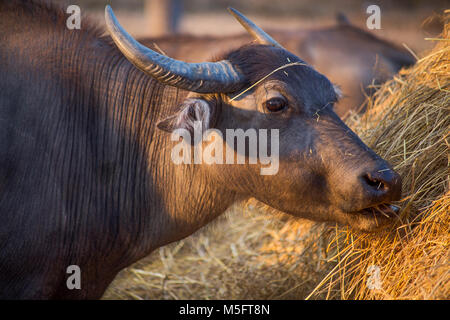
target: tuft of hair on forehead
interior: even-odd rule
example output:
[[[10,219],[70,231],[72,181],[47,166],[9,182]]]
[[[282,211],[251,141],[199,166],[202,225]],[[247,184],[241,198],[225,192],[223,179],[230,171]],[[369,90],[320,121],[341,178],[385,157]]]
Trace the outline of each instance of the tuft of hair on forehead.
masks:
[[[295,65],[303,65],[304,67],[298,75],[298,80],[306,82],[301,86],[313,93],[321,100],[328,102],[337,102],[341,95],[341,91],[338,86],[333,85],[324,75],[316,71],[313,67],[296,56],[283,48],[266,45],[252,43],[231,51],[223,55],[220,60],[227,60],[243,74],[246,80],[243,88],[248,88],[233,98],[233,99],[256,85],[261,81],[285,67]],[[321,91],[316,89],[321,87]]]
[[[274,70],[284,65],[295,62],[305,63],[293,54],[282,48],[276,47],[269,45],[250,43],[229,52],[221,56],[218,60],[228,60],[233,66],[237,67],[242,74],[244,74],[248,84],[254,83],[267,75]]]

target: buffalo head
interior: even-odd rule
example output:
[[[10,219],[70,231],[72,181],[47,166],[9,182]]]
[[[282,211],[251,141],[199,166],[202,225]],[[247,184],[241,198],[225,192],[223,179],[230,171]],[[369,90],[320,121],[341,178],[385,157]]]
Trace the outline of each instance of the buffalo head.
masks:
[[[292,215],[318,221],[333,221],[352,226],[360,230],[370,231],[392,220],[396,210],[390,203],[401,198],[401,178],[388,163],[365,145],[339,118],[332,109],[339,98],[334,86],[328,79],[303,61],[283,48],[267,34],[238,12],[232,9],[232,13],[255,38],[256,42],[227,53],[218,61],[201,63],[187,63],[175,60],[146,48],[136,41],[120,26],[109,7],[106,8],[106,18],[108,29],[115,43],[122,52],[134,65],[160,82],[189,92],[179,112],[159,123],[158,128],[171,132],[181,128],[193,133],[195,124],[200,122],[202,132],[206,133],[210,128],[220,133],[215,139],[205,139],[201,143],[207,145],[213,140],[226,149],[232,149],[236,156],[252,157],[249,151],[236,148],[230,141],[221,140],[229,129],[240,129],[247,133],[249,129],[264,130],[278,129],[278,166],[275,174],[261,174],[261,164],[248,161],[241,165],[213,163],[199,165],[197,170],[202,171],[210,184],[220,184],[244,198],[253,197],[269,206]],[[246,139],[246,147],[251,145],[251,139]]]

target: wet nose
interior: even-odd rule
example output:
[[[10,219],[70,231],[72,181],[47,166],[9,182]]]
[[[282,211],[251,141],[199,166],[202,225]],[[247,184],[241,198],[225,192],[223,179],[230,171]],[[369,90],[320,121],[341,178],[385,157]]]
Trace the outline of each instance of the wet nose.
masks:
[[[362,174],[361,179],[362,184],[365,191],[368,196],[375,202],[387,202],[400,200],[401,196],[402,187],[402,183],[400,175],[393,170],[388,168],[382,168],[371,171],[368,171]]]

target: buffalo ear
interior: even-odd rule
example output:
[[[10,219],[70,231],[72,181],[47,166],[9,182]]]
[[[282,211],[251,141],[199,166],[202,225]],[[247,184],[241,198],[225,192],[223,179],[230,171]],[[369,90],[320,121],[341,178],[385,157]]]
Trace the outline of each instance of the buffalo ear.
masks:
[[[171,116],[158,122],[157,124],[157,128],[163,131],[171,133],[172,132],[176,129],[176,125],[177,115],[173,115]]]
[[[181,109],[178,113],[158,122],[157,126],[159,129],[170,133],[178,129],[185,129],[193,134],[195,126],[199,126],[201,123],[202,132],[210,128],[212,121],[212,107],[210,102],[200,98],[188,98],[181,104]]]

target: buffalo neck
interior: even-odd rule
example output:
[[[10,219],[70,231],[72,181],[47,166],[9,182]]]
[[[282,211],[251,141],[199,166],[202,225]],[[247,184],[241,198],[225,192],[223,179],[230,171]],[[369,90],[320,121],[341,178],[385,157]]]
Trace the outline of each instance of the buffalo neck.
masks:
[[[205,225],[227,209],[235,201],[235,195],[225,190],[213,182],[199,165],[175,165],[171,159],[171,135],[156,128],[156,122],[174,113],[187,93],[159,83],[133,66],[113,48],[106,54],[99,54],[99,49],[96,45],[94,50],[85,50],[83,62],[79,62],[80,53],[76,57],[79,79],[71,79],[71,90],[76,91],[71,106],[76,112],[71,113],[73,122],[77,122],[84,131],[81,136],[87,139],[80,142],[88,152],[84,154],[85,159],[80,163],[91,163],[92,173],[88,182],[92,187],[83,187],[79,194],[86,195],[85,189],[91,189],[89,194],[100,199],[101,207],[97,212],[101,219],[90,223],[100,223],[110,236],[107,248],[117,254],[117,246],[122,247],[124,251],[121,260],[126,256],[133,260],[139,259],[158,247],[183,238]]]

